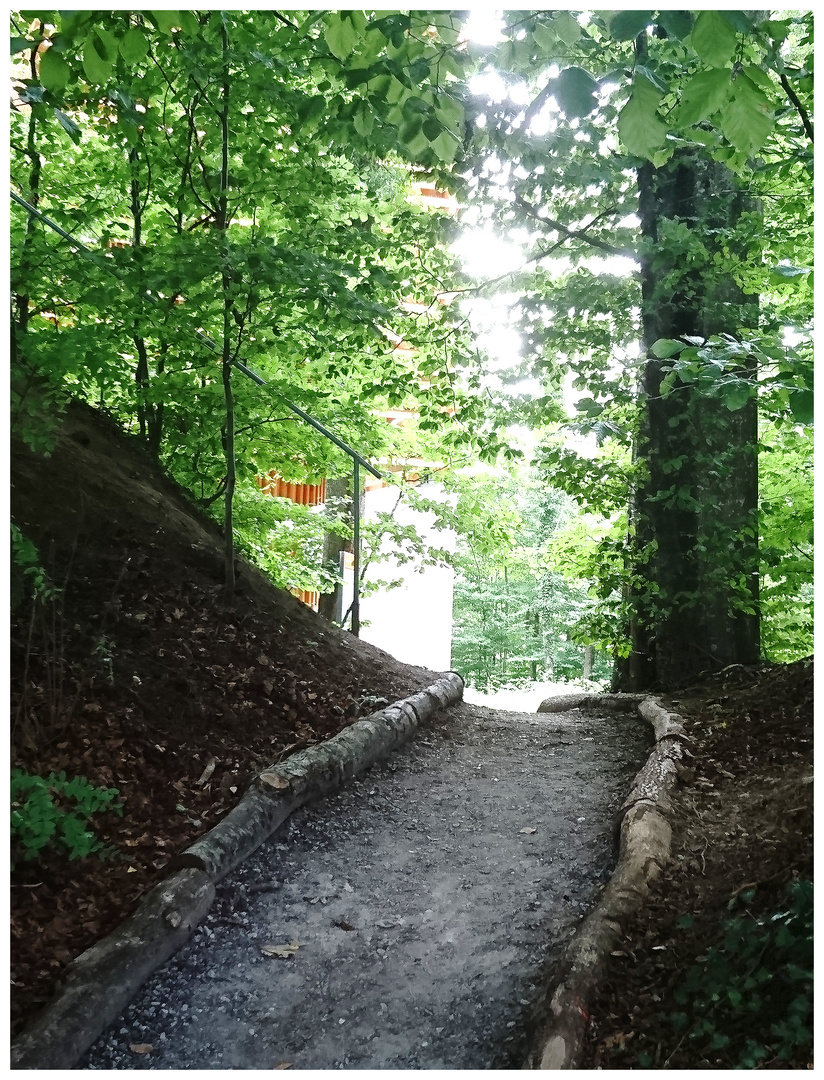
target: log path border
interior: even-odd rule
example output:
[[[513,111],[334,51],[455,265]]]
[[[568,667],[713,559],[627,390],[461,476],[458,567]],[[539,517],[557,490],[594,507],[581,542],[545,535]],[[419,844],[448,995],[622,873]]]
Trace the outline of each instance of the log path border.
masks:
[[[525,1069],[576,1069],[582,1057],[589,1020],[588,1007],[602,976],[610,953],[620,943],[623,927],[628,917],[644,904],[651,882],[660,875],[669,859],[672,831],[670,822],[672,811],[669,793],[684,768],[681,759],[692,756],[684,744],[689,741],[679,714],[668,711],[658,698],[628,694],[589,694],[545,699],[538,712],[558,712],[576,708],[637,709],[640,716],[652,726],[655,739],[653,751],[635,778],[633,786],[619,812],[620,843],[617,865],[598,902],[583,920],[563,955],[549,988],[548,1013],[524,1065]]]
[[[71,962],[58,992],[39,1017],[18,1036],[11,1048],[11,1069],[71,1069],[99,1036],[123,1012],[141,985],[189,939],[214,902],[216,884],[274,833],[297,807],[331,793],[405,742],[420,724],[438,710],[462,700],[464,683],[460,675],[452,671],[422,691],[351,725],[331,738],[257,774],[237,804],[221,821],[166,866],[163,879],[144,899],[135,912],[110,933]]]

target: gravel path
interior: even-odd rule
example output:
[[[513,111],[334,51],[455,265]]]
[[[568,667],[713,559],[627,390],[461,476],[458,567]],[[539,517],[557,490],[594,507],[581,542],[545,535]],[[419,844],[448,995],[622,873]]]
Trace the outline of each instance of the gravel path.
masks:
[[[462,703],[420,729],[417,738],[334,797],[296,812],[284,828],[220,886],[214,910],[185,947],[156,974],[121,1018],[94,1044],[81,1069],[272,1069],[465,1069],[520,1068],[527,1052],[533,1018],[555,960],[609,874],[614,854],[613,819],[651,745],[647,728],[635,717],[512,713]],[[268,946],[287,947],[284,956],[265,955]]]

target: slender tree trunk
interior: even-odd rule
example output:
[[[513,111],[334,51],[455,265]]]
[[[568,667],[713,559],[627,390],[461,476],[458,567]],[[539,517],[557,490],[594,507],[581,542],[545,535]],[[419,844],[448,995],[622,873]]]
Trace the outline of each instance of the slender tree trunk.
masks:
[[[595,651],[594,645],[589,645],[585,646],[584,653],[582,678],[585,680],[591,679],[594,667]]]
[[[629,688],[640,691],[655,685],[674,686],[711,668],[759,660],[758,614],[742,610],[733,580],[743,575],[753,610],[757,602],[758,564],[756,519],[757,499],[757,423],[755,399],[734,413],[693,383],[677,379],[669,396],[661,395],[662,380],[672,369],[672,361],[654,358],[650,347],[660,338],[706,337],[753,324],[757,306],[728,279],[718,277],[711,260],[694,270],[685,269],[683,254],[669,254],[668,235],[673,225],[687,226],[711,253],[714,236],[734,227],[746,205],[734,175],[724,167],[686,149],[658,170],[648,163],[639,170],[640,213],[646,253],[642,265],[643,331],[648,356],[641,380],[642,421],[636,449],[647,475],[638,487],[631,516],[637,559],[636,619],[632,628],[633,650],[629,665]]]
[[[322,559],[324,566],[333,566],[338,569],[341,565],[341,557],[344,552],[351,549],[351,542],[330,530],[324,534]],[[342,616],[342,584],[340,581],[332,592],[321,594],[319,602],[319,614],[328,621],[340,623]],[[351,477],[339,479],[327,481],[326,490],[327,503],[331,503],[330,512],[338,512],[342,501],[351,498]],[[347,517],[352,516],[347,512]]]
[[[14,352],[19,348],[19,342],[28,329],[30,299],[26,286],[27,273],[30,263],[34,229],[36,218],[29,212],[27,216],[21,263],[21,275],[24,291],[16,296],[15,301],[17,312],[15,333],[13,337]],[[33,109],[30,114],[27,134],[26,153],[31,163],[27,196],[29,203],[36,208],[39,202],[40,186],[42,171],[42,164],[37,145],[37,119]],[[32,80],[36,83],[38,78],[36,63],[37,49],[35,45],[30,54],[30,70]]]
[[[138,420],[140,435],[155,458],[159,456],[162,438],[162,403],[152,405],[148,400],[150,380],[149,356],[146,340],[139,332],[135,332],[133,338],[138,359],[135,375],[138,397]],[[129,152],[130,175],[130,198],[133,227],[132,246],[135,251],[142,246],[142,230],[144,206],[141,196],[140,171],[140,149],[134,146]],[[141,287],[139,299],[143,299]],[[162,365],[158,363],[158,374]]]
[[[222,276],[223,304],[222,379],[224,392],[225,414],[224,448],[226,467],[226,484],[224,495],[225,592],[230,599],[234,596],[235,584],[233,529],[233,501],[236,479],[236,471],[234,437],[234,405],[232,381],[233,354],[232,350],[233,298],[231,290],[232,279],[228,263],[229,253],[226,232],[229,226],[228,207],[229,107],[230,84],[228,62],[228,31],[224,20],[221,29],[221,37],[223,68],[222,105],[220,116],[222,160],[221,167],[221,188],[218,202],[217,227],[223,234],[224,259]]]

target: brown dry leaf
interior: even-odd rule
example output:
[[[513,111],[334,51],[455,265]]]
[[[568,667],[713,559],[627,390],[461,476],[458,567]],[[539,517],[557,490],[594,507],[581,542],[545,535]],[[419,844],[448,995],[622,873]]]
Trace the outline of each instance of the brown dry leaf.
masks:
[[[270,666],[271,662],[265,653],[261,653],[257,658],[258,663],[265,667]]]
[[[294,941],[287,944],[280,945],[270,944],[261,946],[260,950],[263,955],[270,958],[291,959],[301,946],[300,942]]]
[[[139,1044],[130,1044],[130,1050],[134,1053],[143,1055],[144,1054],[148,1054],[152,1052],[154,1048],[152,1044],[144,1043]]]
[[[335,921],[333,925],[347,932],[354,931],[356,927],[344,920]]]
[[[197,786],[203,786],[211,777],[215,769],[217,763],[217,759],[211,756],[201,775],[197,782]]]
[[[525,834],[533,834],[537,832],[537,828],[533,827],[525,827],[520,830],[520,833]]]
[[[286,1061],[282,1061],[273,1066],[274,1069],[284,1070],[282,1069],[288,1069],[292,1067],[292,1063]]]
[[[271,771],[260,773],[259,779],[264,783],[272,787],[277,790],[284,790],[290,787],[290,782],[278,773]]]

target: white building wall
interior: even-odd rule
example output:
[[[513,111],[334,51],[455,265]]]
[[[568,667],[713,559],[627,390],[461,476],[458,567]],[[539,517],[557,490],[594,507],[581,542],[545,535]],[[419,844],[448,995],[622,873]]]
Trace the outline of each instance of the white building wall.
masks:
[[[403,579],[400,587],[384,589],[361,600],[360,611],[362,625],[360,638],[388,652],[403,662],[439,671],[448,670],[451,665],[451,643],[454,572],[451,567],[420,566],[419,560],[400,565],[391,557],[367,568],[366,581]],[[434,529],[435,514],[416,511],[403,499],[394,515],[399,524],[413,526],[420,537],[431,547],[454,551],[456,538],[454,532]],[[398,500],[398,490],[393,487],[367,491],[365,497],[364,519],[368,520],[380,512],[390,513]],[[432,500],[447,501],[450,497],[439,483],[426,483],[416,488],[422,495]],[[383,550],[390,551],[392,546],[388,543]]]

